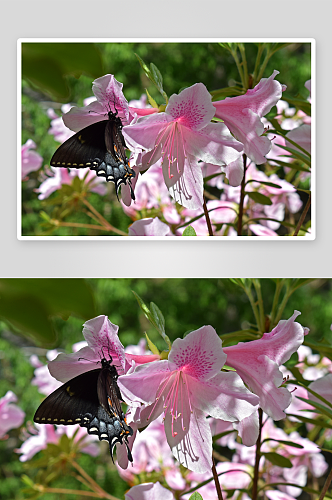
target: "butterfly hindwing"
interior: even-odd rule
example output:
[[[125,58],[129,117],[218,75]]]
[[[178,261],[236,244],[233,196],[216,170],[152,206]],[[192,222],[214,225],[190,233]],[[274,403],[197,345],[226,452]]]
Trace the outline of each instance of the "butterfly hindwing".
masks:
[[[97,385],[100,369],[96,369],[82,374],[70,380],[57,389],[43,401],[37,410],[33,420],[38,423],[44,423],[70,425],[79,424],[83,423],[84,414],[89,413],[93,414],[97,413],[99,402],[97,392]]]
[[[78,424],[82,427],[86,427],[89,434],[97,435],[99,439],[108,441],[111,455],[113,461],[113,449],[117,443],[126,445],[129,460],[132,461],[132,457],[127,440],[133,433],[132,428],[127,425],[121,405],[122,397],[116,381],[118,376],[116,368],[107,359],[102,359],[102,368],[86,372],[70,380],[57,389],[44,400],[36,411],[34,418],[35,423],[72,425]]]
[[[106,152],[105,137],[105,130],[109,120],[104,120],[93,124],[83,129],[65,141],[55,152],[51,160],[51,165],[55,167],[61,167],[80,168],[93,167],[93,163],[97,158],[103,160]]]

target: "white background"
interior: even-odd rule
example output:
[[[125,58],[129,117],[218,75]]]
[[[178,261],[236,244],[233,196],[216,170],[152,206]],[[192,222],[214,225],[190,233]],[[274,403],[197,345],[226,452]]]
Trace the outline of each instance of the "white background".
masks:
[[[332,130],[330,123],[332,86],[331,55],[332,44],[331,29],[331,1],[280,0],[276,2],[256,0],[247,1],[181,0],[156,1],[112,0],[91,2],[75,0],[10,0],[2,10],[1,48],[1,161],[0,203],[1,233],[0,276],[5,277],[179,277],[275,277],[280,276],[307,277],[331,277],[331,211],[332,170],[330,149]],[[259,37],[272,38],[316,38],[317,116],[317,172],[316,177],[317,205],[316,240],[312,241],[287,241],[284,237],[277,241],[230,241],[226,238],[218,241],[188,241],[179,237],[177,241],[128,241],[124,238],[119,240],[99,241],[18,241],[16,234],[16,50],[17,38],[64,38],[158,37],[195,38]]]

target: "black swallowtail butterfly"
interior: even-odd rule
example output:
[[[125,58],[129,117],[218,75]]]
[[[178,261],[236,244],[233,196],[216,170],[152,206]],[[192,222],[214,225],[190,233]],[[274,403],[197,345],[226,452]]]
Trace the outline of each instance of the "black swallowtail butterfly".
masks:
[[[82,427],[86,427],[89,434],[98,435],[99,440],[106,440],[109,444],[111,457],[113,462],[113,450],[116,443],[125,444],[127,449],[128,461],[133,461],[131,452],[128,446],[128,436],[133,436],[133,429],[127,425],[121,406],[122,397],[117,382],[118,375],[116,367],[111,365],[112,359],[110,356],[110,360],[101,359],[102,368],[89,371],[75,377],[64,384],[47,397],[41,404],[34,415],[35,423],[71,425],[78,424]]]
[[[131,191],[131,198],[135,200],[134,194],[131,184],[131,179],[135,177],[135,171],[131,169],[125,152],[126,145],[122,133],[122,123],[116,112],[108,111],[108,120],[102,120],[86,127],[65,141],[56,151],[52,157],[50,164],[54,167],[89,168],[96,171],[97,176],[105,177],[107,181],[114,181],[117,198],[119,186],[128,183]]]

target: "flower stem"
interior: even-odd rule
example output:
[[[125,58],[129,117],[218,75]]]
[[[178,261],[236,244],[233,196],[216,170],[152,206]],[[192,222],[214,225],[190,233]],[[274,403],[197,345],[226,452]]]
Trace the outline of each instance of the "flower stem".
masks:
[[[114,232],[121,235],[127,235],[127,234],[111,225],[85,198],[82,198],[82,201],[97,218],[105,229],[106,230]]]
[[[273,303],[270,316],[270,321],[271,329],[273,329],[274,325],[274,319],[275,317],[278,304],[280,295],[282,288],[284,285],[284,280],[278,278],[276,282],[276,288],[273,300]]]
[[[247,157],[244,153],[243,155],[243,163],[244,167],[243,178],[241,184],[241,191],[239,207],[238,223],[237,232],[238,236],[242,236],[242,227],[243,213],[243,209],[245,193],[245,182]]]
[[[223,498],[221,488],[219,481],[218,476],[215,465],[214,459],[212,456],[212,463],[213,463],[212,467],[212,471],[215,483],[217,494],[218,496],[218,500],[223,500]]]
[[[206,202],[204,196],[203,198],[203,206],[205,217],[207,223],[209,234],[209,236],[214,236],[213,231],[209,215],[207,208]]]
[[[108,493],[104,491],[89,475],[75,460],[72,460],[71,463],[72,465],[79,473],[89,484],[91,489],[92,489],[97,493],[103,498],[107,498]]]
[[[295,230],[293,236],[297,236],[302,225],[306,216],[308,211],[311,204],[311,193],[309,193],[309,195],[307,203],[302,214]]]
[[[260,407],[258,411],[259,413],[259,433],[258,438],[256,444],[255,465],[254,466],[254,474],[252,490],[252,497],[251,495],[252,500],[257,500],[258,485],[259,469],[259,463],[261,456],[260,452],[261,446],[261,436],[262,426],[263,412],[261,408]]]
[[[258,302],[259,314],[259,318],[260,320],[258,326],[260,332],[264,333],[265,327],[265,320],[264,305],[261,290],[260,280],[258,279],[253,279],[253,283],[256,293]]]
[[[332,480],[332,467],[327,478],[324,485],[320,495],[319,500],[323,500]]]

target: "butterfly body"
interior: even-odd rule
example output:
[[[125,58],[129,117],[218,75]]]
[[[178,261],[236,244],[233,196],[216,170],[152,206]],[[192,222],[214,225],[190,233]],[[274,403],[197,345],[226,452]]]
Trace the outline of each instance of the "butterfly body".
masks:
[[[132,457],[127,440],[133,433],[132,428],[127,425],[121,406],[122,397],[116,381],[118,377],[116,367],[111,364],[111,360],[103,359],[101,368],[86,372],[70,380],[57,389],[44,400],[36,411],[34,418],[35,423],[71,425],[78,424],[82,427],[86,427],[89,434],[97,435],[99,439],[108,441],[111,455],[113,461],[113,449],[117,443],[126,445],[129,460],[132,461]]]
[[[108,114],[108,120],[99,121],[84,128],[68,139],[58,148],[52,157],[50,164],[54,167],[85,168],[88,167],[92,170],[96,171],[97,176],[105,177],[107,181],[114,182],[117,196],[118,196],[118,190],[121,184],[128,184],[131,190],[131,196],[133,200],[135,197],[131,185],[131,179],[135,177],[135,171],[130,167],[125,150],[126,145],[122,133],[122,123],[117,114],[110,111]]]

